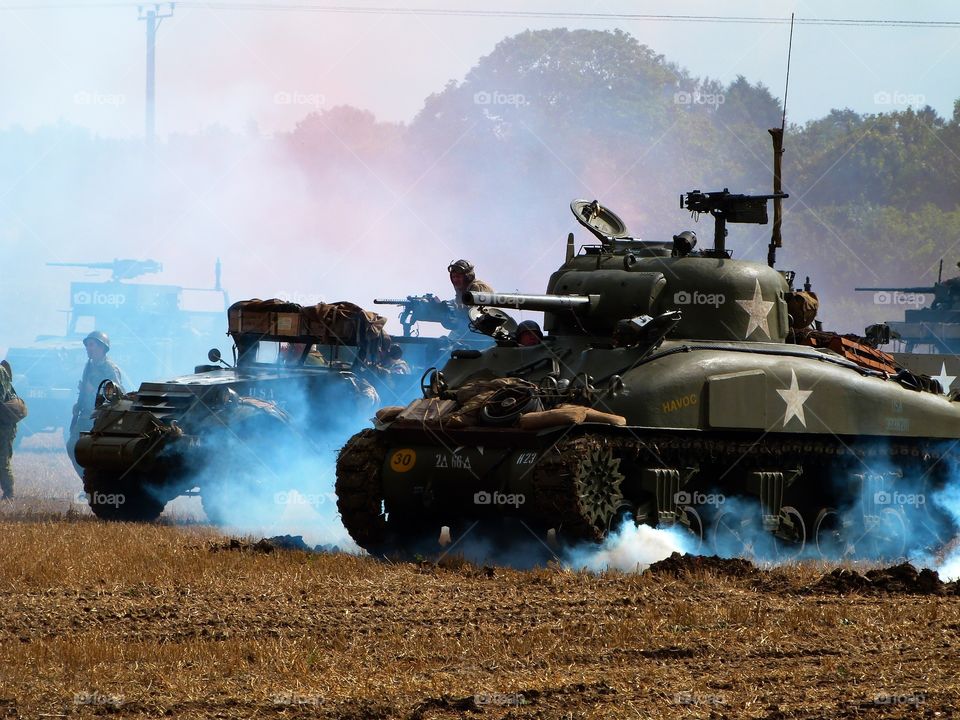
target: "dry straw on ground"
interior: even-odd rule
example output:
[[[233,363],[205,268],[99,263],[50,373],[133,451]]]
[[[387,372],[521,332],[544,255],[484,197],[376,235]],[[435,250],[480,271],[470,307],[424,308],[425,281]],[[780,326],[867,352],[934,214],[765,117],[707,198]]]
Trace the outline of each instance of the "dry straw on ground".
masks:
[[[0,570],[0,708],[14,717],[115,715],[119,717],[461,717],[893,717],[951,715],[960,698],[957,678],[960,598],[897,593],[847,594],[811,590],[824,574],[818,567],[747,573],[726,565],[640,575],[592,575],[551,569],[523,572],[452,562],[446,566],[384,563],[352,556],[257,550],[249,542],[230,545],[208,529],[55,521],[5,523]]]
[[[203,526],[105,524],[80,511],[72,512],[27,504],[0,513],[0,717],[367,718],[801,718],[952,717],[960,701],[960,597],[950,594],[911,594],[895,577],[870,583],[819,565],[761,572],[746,563],[673,560],[646,574],[586,574],[551,568],[523,572],[447,560],[444,564],[385,563],[366,558],[268,549],[249,542],[234,542]],[[930,588],[911,579],[908,590]],[[32,498],[29,476],[20,487]]]

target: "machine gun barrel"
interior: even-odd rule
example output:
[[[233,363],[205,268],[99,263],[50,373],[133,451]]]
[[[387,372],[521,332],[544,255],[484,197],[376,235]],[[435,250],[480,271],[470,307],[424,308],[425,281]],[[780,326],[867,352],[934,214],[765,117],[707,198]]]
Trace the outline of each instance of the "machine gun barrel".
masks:
[[[600,296],[595,295],[537,295],[502,293],[467,292],[463,296],[463,305],[519,309],[538,311],[553,312],[566,309],[579,310],[587,310],[594,305]]]
[[[115,259],[111,262],[94,262],[90,263],[76,262],[48,262],[47,266],[74,267],[80,267],[89,269],[110,270],[112,274],[112,280],[116,281],[135,278],[145,274],[161,272],[163,268],[162,263],[152,260]]]
[[[936,293],[936,287],[926,287],[922,286],[920,287],[861,287],[855,288],[855,291],[874,292],[890,292],[913,293]]]
[[[374,304],[397,305],[406,305],[409,303],[414,302],[409,299],[374,299],[373,302]]]
[[[770,199],[777,200],[788,198],[788,194],[780,192],[771,194],[755,195],[737,194],[731,193],[726,188],[721,191],[705,192],[694,190],[681,195],[680,202],[681,209],[686,209],[693,213],[710,213],[715,219],[714,236],[714,252],[722,257],[726,256],[725,243],[727,222],[735,223],[768,224],[767,203]]]

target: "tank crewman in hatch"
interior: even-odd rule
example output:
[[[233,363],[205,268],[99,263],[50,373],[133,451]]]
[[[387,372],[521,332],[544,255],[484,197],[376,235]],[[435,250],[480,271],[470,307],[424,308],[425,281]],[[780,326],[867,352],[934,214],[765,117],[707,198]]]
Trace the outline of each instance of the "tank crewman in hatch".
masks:
[[[494,292],[493,288],[485,282],[476,279],[475,270],[473,264],[463,258],[450,264],[447,268],[451,283],[455,291],[454,304],[459,309],[465,309],[462,299],[465,292]]]
[[[451,315],[449,321],[442,323],[445,328],[452,331],[451,336],[455,333],[463,334],[467,332],[470,320],[469,314],[470,308],[464,305],[463,296],[467,291],[480,292],[494,292],[493,288],[485,282],[476,279],[474,265],[465,259],[453,261],[447,268],[451,283],[455,291],[454,298],[446,303],[450,309]],[[437,302],[444,303],[438,297]]]
[[[543,333],[538,323],[531,320],[525,320],[518,324],[515,334],[515,338],[518,345],[524,347],[531,347],[540,344],[543,340]]]
[[[27,409],[23,400],[17,395],[12,383],[12,371],[8,362],[5,360],[0,363],[0,489],[4,500],[13,498],[14,490],[14,480],[11,463],[17,423],[27,415]]]
[[[122,374],[119,368],[106,357],[110,349],[109,337],[101,331],[93,331],[83,341],[88,357],[78,388],[79,392],[77,402],[74,406],[67,447],[68,454],[78,474],[82,477],[83,469],[75,460],[74,449],[81,432],[92,430],[93,422],[89,416],[94,409],[97,390],[103,380],[110,380],[122,391]]]

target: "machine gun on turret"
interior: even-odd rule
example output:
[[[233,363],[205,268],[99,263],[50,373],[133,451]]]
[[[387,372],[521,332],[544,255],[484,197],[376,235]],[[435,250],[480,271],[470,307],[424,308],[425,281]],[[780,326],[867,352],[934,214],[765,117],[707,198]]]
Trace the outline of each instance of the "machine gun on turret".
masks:
[[[133,279],[143,275],[161,272],[163,268],[162,263],[152,260],[115,259],[111,262],[95,262],[91,263],[71,262],[48,262],[47,266],[70,267],[79,267],[100,270],[110,270],[112,274],[111,281],[119,281]]]
[[[402,306],[399,319],[403,329],[403,337],[413,337],[412,326],[418,322],[434,322],[439,323],[445,328],[451,330],[465,324],[466,319],[461,319],[460,314],[452,301],[445,301],[431,293],[420,296],[409,296],[405,299],[374,299],[374,304],[385,304]]]
[[[731,194],[725,187],[723,191],[705,192],[694,190],[681,195],[681,209],[686,209],[695,215],[708,212],[715,218],[714,249],[701,251],[702,256],[728,258],[730,254],[725,250],[726,222],[737,223],[768,224],[767,201],[788,198],[788,194],[780,192],[764,195]]]

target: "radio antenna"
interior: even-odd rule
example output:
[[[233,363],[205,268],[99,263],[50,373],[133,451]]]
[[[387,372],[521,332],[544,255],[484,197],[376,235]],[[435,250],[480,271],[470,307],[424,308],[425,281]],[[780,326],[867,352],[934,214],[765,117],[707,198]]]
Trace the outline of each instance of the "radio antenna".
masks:
[[[782,247],[781,225],[782,221],[782,184],[781,173],[787,102],[787,98],[792,50],[792,42],[794,22],[794,14],[792,13],[791,18],[785,86],[781,127],[769,129],[772,138],[774,154],[774,178],[773,183],[774,205],[774,219],[770,243],[768,247],[768,265],[773,269],[776,259],[776,249]]]
[[[790,30],[789,36],[788,51],[785,86],[781,127],[781,131],[785,130],[785,122],[787,107],[787,100],[789,85],[790,68],[792,51],[792,42],[794,26],[794,13],[791,13]]]

